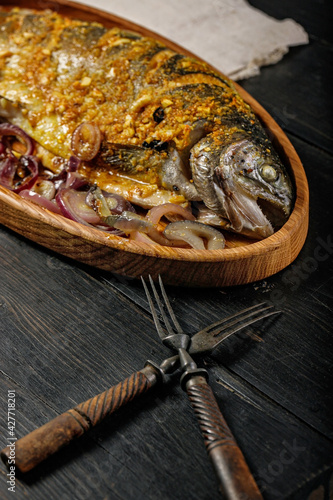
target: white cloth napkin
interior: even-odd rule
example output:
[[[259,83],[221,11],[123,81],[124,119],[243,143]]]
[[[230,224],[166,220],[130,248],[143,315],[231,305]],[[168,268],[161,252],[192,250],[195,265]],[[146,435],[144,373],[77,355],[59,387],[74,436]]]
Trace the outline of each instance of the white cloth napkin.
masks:
[[[288,52],[289,47],[308,43],[308,35],[301,26],[291,19],[277,20],[254,8],[245,0],[124,0],[80,0],[81,2],[107,11],[129,20],[154,31],[177,43],[208,62],[235,80],[246,78],[258,74],[261,66],[278,62]]]

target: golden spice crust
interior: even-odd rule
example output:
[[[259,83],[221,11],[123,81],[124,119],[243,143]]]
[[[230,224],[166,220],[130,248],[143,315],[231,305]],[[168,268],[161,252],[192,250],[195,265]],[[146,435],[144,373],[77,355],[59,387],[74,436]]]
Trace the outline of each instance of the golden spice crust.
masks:
[[[213,121],[216,127],[221,128],[221,118],[236,113],[251,117],[252,112],[235,91],[229,80],[212,71],[205,63],[177,55],[156,41],[126,33],[118,29],[107,30],[97,23],[87,23],[67,18],[52,12],[22,11],[14,8],[10,14],[1,14],[0,21],[5,27],[0,38],[0,94],[21,107],[30,128],[31,135],[38,141],[42,134],[44,145],[56,154],[66,157],[70,155],[70,138],[76,126],[85,121],[97,123],[106,141],[126,144],[141,145],[144,141],[157,140],[164,142],[173,140],[180,150],[186,147],[193,123],[201,119]],[[159,124],[154,119],[154,111],[159,107],[163,108],[165,119]],[[219,90],[205,94],[207,86]],[[192,85],[195,92],[189,91]]]

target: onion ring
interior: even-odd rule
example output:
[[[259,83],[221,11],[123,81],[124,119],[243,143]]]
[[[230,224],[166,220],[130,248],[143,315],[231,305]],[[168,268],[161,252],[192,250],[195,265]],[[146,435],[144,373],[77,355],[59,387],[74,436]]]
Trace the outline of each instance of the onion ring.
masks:
[[[183,241],[177,241],[176,239],[172,241],[167,238],[160,232],[156,228],[151,222],[144,217],[138,214],[129,211],[125,211],[120,215],[112,215],[106,218],[105,222],[111,226],[122,230],[125,234],[130,235],[137,232],[146,234],[155,242],[161,245],[165,246],[184,247],[185,245]],[[135,234],[134,236],[136,239],[137,237]]]
[[[194,214],[187,209],[179,205],[171,203],[167,203],[158,205],[149,210],[146,216],[147,219],[152,222],[153,226],[157,226],[163,216],[170,214],[179,216],[183,219],[188,220],[195,220]]]
[[[7,123],[0,123],[0,137],[5,136],[14,136],[20,138],[24,143],[26,147],[25,155],[29,156],[33,154],[34,148],[35,147],[33,139],[25,132],[19,127],[13,124]]]
[[[53,212],[58,214],[62,214],[61,210],[55,202],[50,200],[47,198],[32,190],[23,190],[20,192],[20,196],[41,206]]]
[[[97,154],[99,150],[101,143],[101,133],[97,125],[93,123],[87,122],[82,122],[74,131],[71,141],[71,148],[74,156],[81,160],[85,161],[89,161],[93,159]]]
[[[87,205],[85,201],[86,197],[86,192],[81,191],[77,191],[73,189],[68,188],[64,188],[57,192],[56,201],[61,210],[62,214],[66,217],[70,219],[80,223],[88,226],[95,225],[101,223],[101,219],[92,208]]]
[[[18,193],[24,189],[30,189],[36,182],[38,175],[38,161],[36,157],[32,156],[23,156],[18,160],[11,152],[10,155],[1,162],[0,169],[0,184],[14,192]],[[28,175],[15,181],[15,176],[19,168],[29,171]]]
[[[169,224],[162,233],[167,238],[171,240],[177,239],[178,240],[182,240],[189,244],[192,248],[206,250],[202,237],[207,241],[207,250],[223,249],[225,246],[225,239],[222,233],[216,229],[201,223],[192,221],[178,221]]]
[[[101,190],[98,186],[94,186],[89,189],[86,199],[87,204],[91,207],[98,213],[102,220],[107,217],[113,214],[120,214],[126,211],[135,212],[135,210],[131,203],[119,194],[106,192]]]

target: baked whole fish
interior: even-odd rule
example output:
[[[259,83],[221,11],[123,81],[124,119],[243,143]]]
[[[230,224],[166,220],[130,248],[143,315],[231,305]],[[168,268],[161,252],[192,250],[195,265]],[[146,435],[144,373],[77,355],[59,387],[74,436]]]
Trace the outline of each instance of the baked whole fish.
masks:
[[[293,188],[287,173],[254,113],[238,94],[231,81],[203,62],[175,53],[156,40],[118,29],[107,29],[99,24],[69,19],[50,11],[35,11],[15,8],[10,11],[0,9],[0,115],[4,120],[20,127],[40,145],[39,153],[48,168],[57,173],[73,153],[73,137],[81,124],[92,124],[97,127],[101,138],[93,158],[81,161],[79,169],[82,175],[105,191],[122,195],[130,202],[146,209],[166,203],[191,206],[197,221],[259,239],[269,236],[287,220],[293,205]],[[84,148],[81,136],[79,143]]]

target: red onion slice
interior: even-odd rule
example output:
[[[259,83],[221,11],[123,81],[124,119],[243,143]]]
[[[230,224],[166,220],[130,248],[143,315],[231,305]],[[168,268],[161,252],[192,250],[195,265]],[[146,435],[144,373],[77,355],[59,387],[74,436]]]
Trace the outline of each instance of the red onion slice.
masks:
[[[36,192],[32,190],[23,190],[20,192],[20,196],[41,206],[53,212],[58,214],[62,214],[61,210],[55,202],[50,200]]]
[[[76,156],[70,156],[70,157],[67,162],[66,169],[67,172],[77,172],[79,167],[81,163],[81,161],[80,159],[75,157]]]
[[[72,171],[69,171],[67,175],[64,188],[70,188],[78,190],[79,189],[85,186],[87,186],[87,181],[83,176],[76,172]]]
[[[120,195],[114,193],[110,193],[103,191],[97,186],[92,186],[87,194],[86,203],[91,207],[97,212],[102,219],[111,215],[112,214],[120,214],[124,212],[124,211],[135,212],[134,208],[129,201]]]
[[[159,222],[162,217],[168,215],[176,216],[186,220],[195,220],[194,215],[187,209],[179,205],[171,203],[166,203],[161,205],[156,206],[149,210],[146,216],[146,218],[150,221],[156,226]]]
[[[32,191],[47,199],[51,201],[52,200],[54,199],[56,193],[56,189],[53,182],[42,178],[38,178],[34,185],[32,189]]]
[[[153,240],[145,233],[144,233],[137,231],[133,231],[129,236],[130,240],[134,241],[151,245],[154,244],[156,245],[158,243]]]
[[[11,154],[11,155],[3,160],[0,165],[0,184],[7,188],[12,190],[13,188],[13,183],[16,170],[18,165],[18,161],[16,157],[15,156]]]
[[[0,137],[3,136],[14,136],[22,140],[24,143],[26,147],[25,155],[29,156],[33,154],[34,148],[34,142],[32,138],[18,126],[8,123],[1,123],[0,126]]]
[[[207,240],[207,250],[223,249],[225,245],[225,239],[222,233],[216,229],[198,222],[188,221],[179,221],[168,224],[163,233],[165,237],[172,240],[176,239],[185,241],[193,248],[202,250],[206,249],[203,239]]]
[[[112,215],[106,218],[105,221],[107,223],[111,226],[121,230],[128,235],[132,235],[134,232],[134,238],[138,239],[136,233],[143,233],[148,235],[154,242],[164,246],[179,246],[184,247],[184,241],[172,241],[165,237],[162,233],[157,230],[153,224],[144,217],[138,214],[126,211],[119,215]]]
[[[83,122],[75,129],[73,133],[71,143],[71,148],[74,156],[84,161],[89,161],[93,159],[97,154],[99,150],[101,142],[101,132],[96,124],[87,122]]]
[[[24,189],[30,189],[36,182],[38,175],[38,160],[33,156],[23,156],[18,160],[12,153],[11,155],[1,162],[0,169],[0,184],[9,189],[17,193]],[[17,173],[18,169],[30,172],[23,178],[19,178],[19,180],[15,181],[15,176]]]
[[[70,219],[88,226],[92,225],[96,225],[101,223],[101,219],[92,208],[87,205],[85,200],[86,198],[86,192],[75,191],[74,189],[64,188],[57,193],[56,197],[56,201],[61,210],[62,214],[66,217]]]

